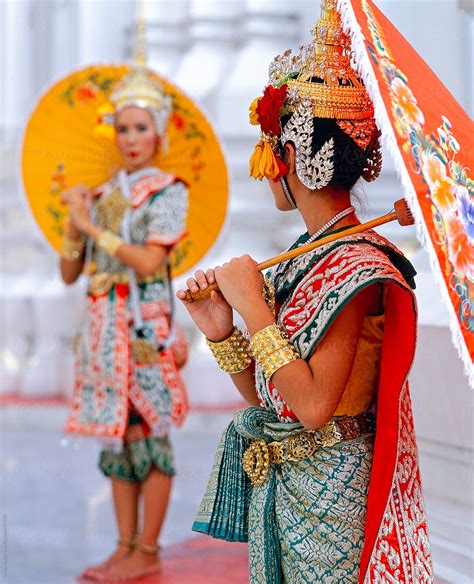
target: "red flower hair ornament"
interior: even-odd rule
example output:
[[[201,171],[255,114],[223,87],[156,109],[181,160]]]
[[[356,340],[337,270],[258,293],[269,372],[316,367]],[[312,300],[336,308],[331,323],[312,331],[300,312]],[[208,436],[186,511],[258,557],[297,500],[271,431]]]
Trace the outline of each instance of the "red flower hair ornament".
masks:
[[[250,123],[253,125],[260,125],[262,132],[261,137],[254,151],[250,160],[250,176],[259,180],[261,180],[265,177],[276,181],[287,173],[288,169],[276,153],[276,145],[281,132],[280,119],[284,112],[284,104],[287,94],[288,86],[285,84],[280,87],[276,88],[270,85],[265,88],[263,96],[255,99],[250,106]]]

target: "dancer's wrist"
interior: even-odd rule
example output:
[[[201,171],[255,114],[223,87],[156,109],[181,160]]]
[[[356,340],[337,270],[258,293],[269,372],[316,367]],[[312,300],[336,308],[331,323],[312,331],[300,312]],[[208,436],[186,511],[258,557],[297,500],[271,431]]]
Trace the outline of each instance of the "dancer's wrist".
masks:
[[[240,373],[248,368],[252,362],[248,340],[238,328],[234,327],[233,331],[229,337],[219,342],[213,342],[208,339],[206,340],[209,347],[220,368],[225,372],[231,374],[235,374]]]

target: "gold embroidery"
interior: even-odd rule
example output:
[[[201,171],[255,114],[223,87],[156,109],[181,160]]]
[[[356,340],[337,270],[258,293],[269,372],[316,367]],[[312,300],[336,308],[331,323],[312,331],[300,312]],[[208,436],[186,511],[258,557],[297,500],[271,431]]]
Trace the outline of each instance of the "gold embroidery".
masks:
[[[158,355],[157,347],[153,345],[150,341],[141,338],[137,338],[132,341],[132,354],[135,361],[140,364],[156,364]]]
[[[129,206],[129,202],[117,186],[116,186],[109,195],[97,202],[96,207],[97,217],[99,225],[105,230],[109,230],[116,234],[120,234],[120,227],[125,213]]]

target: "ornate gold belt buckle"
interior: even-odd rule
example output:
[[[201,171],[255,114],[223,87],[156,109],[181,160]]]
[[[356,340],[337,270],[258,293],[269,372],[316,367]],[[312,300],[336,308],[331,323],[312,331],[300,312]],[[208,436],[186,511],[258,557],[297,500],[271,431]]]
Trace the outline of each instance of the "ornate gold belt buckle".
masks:
[[[258,487],[264,484],[268,477],[270,472],[270,451],[267,443],[262,439],[257,439],[252,441],[250,445],[244,453],[242,460],[243,469],[248,476],[253,486]]]
[[[274,441],[268,444],[270,452],[271,462],[278,464],[284,463],[288,458],[288,453],[287,446],[286,442],[280,441],[282,442]]]
[[[343,437],[337,428],[336,424],[334,420],[333,420],[321,428],[317,430],[318,438],[316,439],[322,447],[329,447],[334,445],[342,441]]]
[[[302,432],[289,438],[287,442],[288,456],[288,460],[295,461],[295,462],[303,460],[310,457],[314,453],[317,448],[317,444],[313,433],[306,431]]]

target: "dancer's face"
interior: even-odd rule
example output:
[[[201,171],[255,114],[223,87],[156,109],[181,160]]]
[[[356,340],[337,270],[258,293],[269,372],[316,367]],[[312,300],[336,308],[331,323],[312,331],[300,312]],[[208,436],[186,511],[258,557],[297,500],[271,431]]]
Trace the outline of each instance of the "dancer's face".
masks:
[[[137,107],[130,107],[121,111],[117,114],[115,123],[116,131],[116,140],[117,146],[124,160],[127,170],[134,171],[152,165],[158,143],[158,138],[150,112],[145,109]]]

